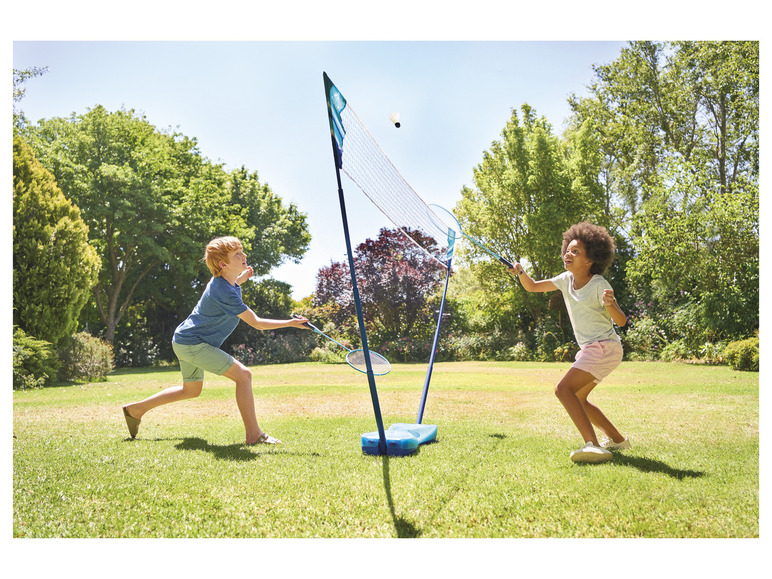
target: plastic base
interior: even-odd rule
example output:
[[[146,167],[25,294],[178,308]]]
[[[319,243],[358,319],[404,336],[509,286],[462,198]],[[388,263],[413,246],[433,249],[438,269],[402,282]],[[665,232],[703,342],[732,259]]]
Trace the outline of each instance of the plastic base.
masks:
[[[419,445],[436,440],[437,430],[437,425],[411,424],[400,423],[391,425],[385,432],[386,444],[386,455],[391,456],[406,456],[416,451]],[[362,434],[361,439],[361,445],[364,453],[372,455],[381,455],[379,448],[380,434],[376,431]]]

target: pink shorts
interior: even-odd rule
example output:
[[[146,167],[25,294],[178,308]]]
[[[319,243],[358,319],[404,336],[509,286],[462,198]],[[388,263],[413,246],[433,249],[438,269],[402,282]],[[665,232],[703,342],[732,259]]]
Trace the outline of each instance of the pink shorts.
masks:
[[[575,362],[572,367],[592,374],[595,379],[595,383],[599,383],[604,378],[608,376],[621,363],[623,356],[623,349],[620,343],[615,340],[604,340],[590,343],[582,347],[576,355]]]

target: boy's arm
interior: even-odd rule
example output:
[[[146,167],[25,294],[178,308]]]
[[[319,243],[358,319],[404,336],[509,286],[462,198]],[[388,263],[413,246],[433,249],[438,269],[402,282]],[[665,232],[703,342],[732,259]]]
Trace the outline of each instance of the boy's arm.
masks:
[[[612,320],[620,327],[625,325],[627,320],[626,316],[619,306],[614,296],[613,290],[608,289],[603,292],[602,301],[603,305],[611,316]]]
[[[247,308],[245,311],[238,315],[239,318],[247,323],[254,328],[261,331],[277,329],[291,327],[303,329],[310,329],[305,324],[309,321],[303,317],[292,318],[287,320],[264,319],[257,316],[251,308]]]
[[[253,267],[249,266],[248,265],[247,269],[240,273],[236,281],[237,285],[242,285],[254,275]]]
[[[513,268],[509,269],[509,272],[519,279],[523,287],[526,291],[539,293],[558,290],[558,288],[549,280],[534,281],[525,271],[521,264],[516,263]]]

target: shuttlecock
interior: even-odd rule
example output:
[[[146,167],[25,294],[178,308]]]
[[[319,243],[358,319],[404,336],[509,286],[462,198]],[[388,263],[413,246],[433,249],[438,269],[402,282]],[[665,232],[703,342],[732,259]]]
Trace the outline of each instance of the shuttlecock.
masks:
[[[394,124],[396,128],[400,128],[400,115],[398,112],[394,112],[389,117],[393,124]]]

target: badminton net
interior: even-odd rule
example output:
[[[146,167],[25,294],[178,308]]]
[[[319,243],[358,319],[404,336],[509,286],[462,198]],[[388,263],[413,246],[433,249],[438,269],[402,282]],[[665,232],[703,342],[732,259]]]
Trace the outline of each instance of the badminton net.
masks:
[[[454,247],[452,233],[449,227],[443,227],[442,219],[435,215],[429,207],[405,180],[386,155],[339,91],[325,74],[331,129],[337,145],[339,167],[362,191],[370,200],[394,225],[404,235],[446,268]],[[419,232],[437,242],[423,239],[413,232]]]

